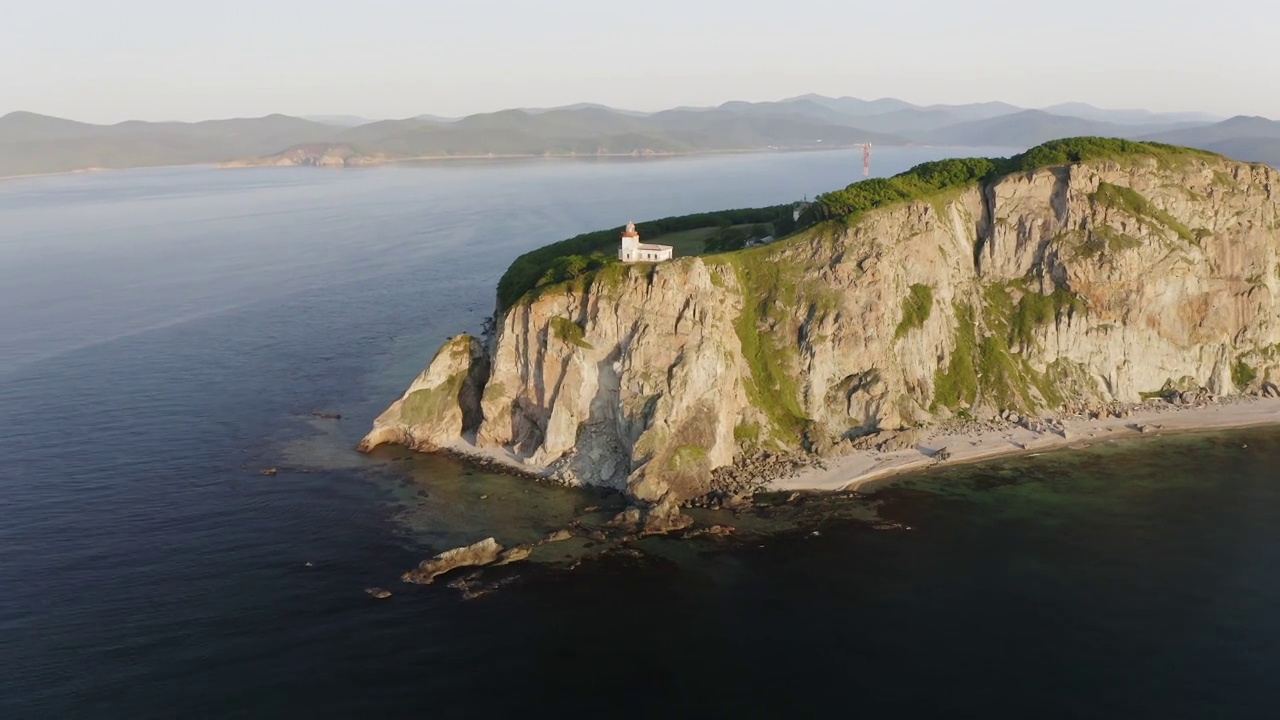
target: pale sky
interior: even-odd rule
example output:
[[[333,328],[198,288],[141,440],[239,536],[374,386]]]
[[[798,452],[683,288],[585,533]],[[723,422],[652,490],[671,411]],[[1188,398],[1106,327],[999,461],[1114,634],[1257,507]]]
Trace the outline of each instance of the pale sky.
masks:
[[[1032,108],[1072,100],[1113,108],[1138,107],[1280,117],[1280,0],[876,0],[540,0],[0,0],[0,113],[27,110],[87,121],[188,120],[270,114],[346,114],[392,119],[426,113],[453,116],[517,107],[593,102],[643,111],[682,105],[713,105],[729,100],[771,100],[811,92],[872,98],[891,96],[922,104],[1001,100]]]

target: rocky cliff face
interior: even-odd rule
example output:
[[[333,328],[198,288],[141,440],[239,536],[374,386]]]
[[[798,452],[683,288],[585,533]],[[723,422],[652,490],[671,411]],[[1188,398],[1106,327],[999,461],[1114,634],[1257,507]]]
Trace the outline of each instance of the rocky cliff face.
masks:
[[[381,444],[399,444],[427,453],[451,447],[466,432],[473,432],[482,421],[478,413],[480,396],[488,371],[488,358],[480,342],[473,337],[461,335],[446,342],[438,351],[430,366],[414,380],[402,398],[394,403],[376,419],[374,429],[362,441],[358,449],[365,452]]]
[[[469,338],[452,340],[400,401],[379,418],[364,448],[390,441],[427,449],[458,443],[502,453],[524,466],[569,482],[614,486],[646,501],[697,496],[706,490],[710,471],[756,449],[779,448],[821,452],[867,433],[924,424],[959,413],[978,415],[1131,401],[1171,385],[1227,394],[1280,374],[1280,185],[1272,169],[1197,156],[1173,161],[1141,157],[1035,171],[867,214],[853,222],[822,225],[770,247],[649,266],[608,267],[588,283],[546,290],[507,311],[490,349]]]

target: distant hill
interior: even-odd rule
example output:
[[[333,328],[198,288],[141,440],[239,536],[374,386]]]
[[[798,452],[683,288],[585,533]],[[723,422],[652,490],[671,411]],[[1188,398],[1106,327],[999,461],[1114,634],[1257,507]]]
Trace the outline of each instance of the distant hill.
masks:
[[[358,116],[350,115],[313,115],[303,116],[302,119],[322,124],[343,127],[353,127],[374,122],[374,120]]]
[[[1168,131],[1149,135],[1145,139],[1209,150],[1240,160],[1265,163],[1280,167],[1280,122],[1260,117],[1237,116],[1212,125]]]
[[[725,103],[716,108],[678,110],[675,112],[707,112],[716,111],[761,117],[780,117],[791,116],[802,117],[842,126],[861,126],[861,121],[865,117],[843,113],[825,104],[807,99],[798,99],[775,102],[764,102],[752,103],[740,101],[733,101]]]
[[[86,136],[101,127],[75,121],[30,112],[18,111],[0,117],[0,142],[23,142],[66,139]]]
[[[869,130],[899,134],[919,139],[928,137],[935,131],[964,122],[968,119],[964,114],[944,109],[907,108],[880,114],[865,116],[857,118],[858,123]]]
[[[966,146],[995,146],[1028,147],[1058,138],[1084,136],[1100,136],[1124,138],[1135,138],[1159,132],[1184,128],[1186,124],[1161,124],[1127,125],[1052,114],[1038,110],[1027,110],[1020,112],[988,119],[960,123],[929,133],[930,140],[939,144]]]
[[[1143,125],[1177,123],[1187,123],[1208,124],[1222,121],[1221,117],[1206,113],[1190,112],[1154,112],[1143,109],[1102,109],[1085,103],[1069,102],[1042,108],[1040,110],[1052,114],[1119,124],[1134,124]]]
[[[810,94],[787,99],[781,102],[786,103],[802,101],[823,106],[846,116],[859,117],[883,116],[896,113],[924,112],[947,117],[952,122],[958,122],[991,118],[1018,112],[1024,109],[1007,103],[999,102],[985,102],[955,105],[937,104],[926,106],[915,105],[895,98],[885,98],[869,101],[851,97],[831,98],[819,95]]]
[[[767,149],[803,149],[861,142],[904,144],[908,139],[799,115],[753,109],[671,110],[644,116],[620,114],[608,108],[588,107],[576,109],[552,109],[535,112],[512,110],[470,116],[447,124],[419,119],[379,122],[345,130],[332,137],[331,143],[355,149],[355,155],[340,151],[353,165],[368,157],[419,158],[460,156],[609,155],[699,152]],[[299,156],[297,146],[261,159],[261,164],[295,163],[302,156],[306,164],[323,164],[321,157],[333,157],[336,148],[315,146],[312,154]]]
[[[873,115],[913,108],[917,106],[894,98],[885,98],[869,101],[851,97],[832,98],[814,94],[809,94],[783,100],[784,103],[802,101],[822,105],[843,115],[858,116]]]
[[[533,114],[538,114],[558,110],[584,110],[589,109],[600,110],[604,110],[621,115],[642,117],[652,114],[643,112],[629,110],[619,109],[596,103],[578,103],[569,105],[549,108],[519,108],[527,112]],[[418,116],[421,117],[432,117],[430,116]]]
[[[1182,144],[1192,146],[1196,144],[1219,142],[1248,137],[1280,139],[1280,123],[1261,117],[1237,116],[1212,125],[1168,131],[1152,135],[1151,139],[1172,144]]]
[[[0,177],[99,168],[108,169],[220,162],[274,152],[294,143],[328,140],[342,129],[284,115],[272,115],[261,118],[217,120],[192,123],[128,121],[114,125],[95,125],[24,112],[16,112],[0,117]]]
[[[1155,113],[1143,110],[1107,110],[1080,103],[1064,103],[1047,110],[1028,110],[1000,102],[920,106],[893,98],[869,99],[807,95],[774,102],[728,102],[716,107],[680,108],[651,113],[622,110],[588,102],[554,108],[515,109],[456,118],[422,115],[408,119],[371,121],[355,116],[334,115],[299,118],[281,115],[191,123],[130,121],[113,125],[96,125],[20,111],[0,117],[0,177],[95,168],[119,168],[205,163],[244,165],[365,165],[415,158],[478,156],[576,156],[813,149],[867,142],[883,145],[921,144],[1028,147],[1056,138],[1087,135],[1151,139],[1209,149],[1235,157],[1280,163],[1278,124],[1263,118],[1236,118],[1212,124],[1201,113]]]

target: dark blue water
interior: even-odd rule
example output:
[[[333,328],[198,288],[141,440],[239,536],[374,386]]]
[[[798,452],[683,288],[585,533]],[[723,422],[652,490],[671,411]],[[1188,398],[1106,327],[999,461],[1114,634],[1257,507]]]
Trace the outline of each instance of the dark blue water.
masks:
[[[797,508],[780,533],[726,543],[651,541],[644,556],[524,568],[517,583],[470,603],[446,587],[402,587],[398,574],[435,550],[493,534],[513,543],[557,527],[593,497],[390,451],[368,459],[350,451],[373,417],[402,391],[444,337],[477,326],[491,307],[493,282],[514,255],[548,241],[636,218],[780,202],[843,185],[859,163],[853,154],[825,153],[646,162],[475,164],[335,172],[302,169],[142,171],[0,182],[0,646],[0,718],[349,717],[365,711],[393,717],[499,717],[586,710],[609,716],[690,715],[800,716],[868,713],[944,717],[1271,717],[1280,647],[1280,432],[1264,430],[1132,443],[920,475],[864,502],[825,500]],[[912,525],[911,532],[882,532],[852,518],[871,512]],[[922,149],[878,159],[886,173],[938,154]],[[396,592],[384,602],[363,594],[373,584]],[[311,417],[316,410],[342,412],[338,422]]]

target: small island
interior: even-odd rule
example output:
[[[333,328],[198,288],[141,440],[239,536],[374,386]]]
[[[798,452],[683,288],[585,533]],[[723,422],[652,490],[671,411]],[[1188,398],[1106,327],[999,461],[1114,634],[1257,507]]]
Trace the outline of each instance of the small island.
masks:
[[[1011,158],[970,158],[926,163],[895,177],[862,181],[807,202],[675,217],[586,234],[517,257],[498,284],[494,329],[483,337],[457,336],[444,345],[424,373],[376,422],[360,449],[393,442],[423,451],[452,453],[570,484],[616,488],[626,494],[649,527],[683,527],[678,508],[690,504],[733,504],[760,488],[837,490],[919,467],[1131,435],[1280,421],[1280,180],[1276,170],[1186,148],[1102,138],[1078,138],[1047,143]],[[671,261],[626,263],[627,243],[641,235],[672,247]]]

